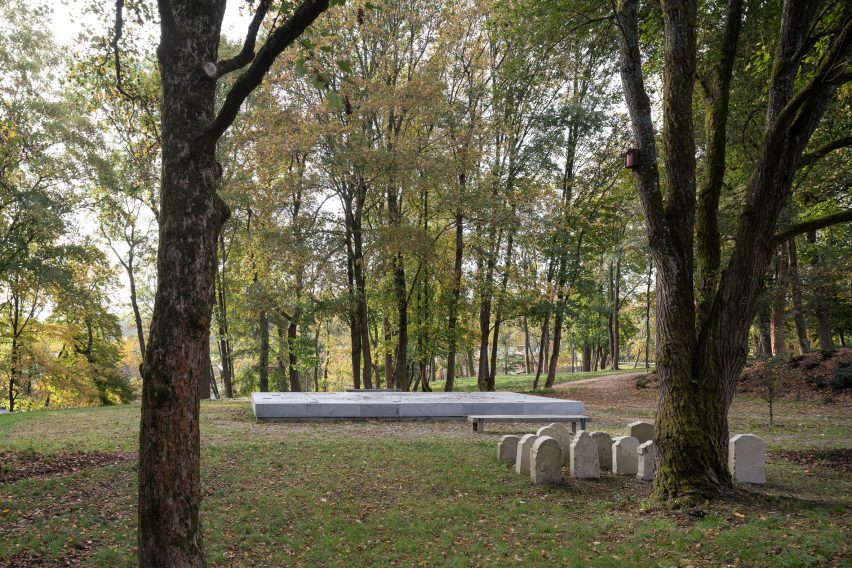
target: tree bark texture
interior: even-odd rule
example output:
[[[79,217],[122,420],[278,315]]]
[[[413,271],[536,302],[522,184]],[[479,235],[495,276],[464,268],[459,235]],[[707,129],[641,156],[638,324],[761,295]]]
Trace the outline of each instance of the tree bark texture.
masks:
[[[697,313],[693,296],[693,235],[695,211],[695,146],[692,122],[692,96],[696,67],[696,2],[662,1],[665,38],[663,100],[663,140],[666,158],[666,197],[660,190],[654,130],[642,75],[637,18],[637,1],[621,0],[617,9],[622,84],[641,161],[633,173],[645,214],[646,229],[657,272],[657,367],[661,390],[655,437],[661,459],[654,482],[654,497],[665,501],[709,497],[731,483],[725,460],[728,440],[727,413],[747,350],[748,331],[757,309],[760,289],[774,249],[774,233],[781,209],[789,197],[796,163],[843,75],[835,70],[844,63],[849,46],[850,22],[844,21],[810,79],[794,96],[793,87],[815,3],[787,0],[784,4],[769,91],[766,126],[747,186],[745,204],[727,268],[721,273],[707,314]],[[699,249],[702,264],[712,265],[712,261]]]
[[[269,37],[245,71],[238,76],[219,111],[215,113],[216,75],[206,70],[216,64],[225,0],[158,0],[161,37],[157,52],[162,88],[161,123],[161,197],[157,267],[157,285],[151,328],[144,358],[139,460],[138,555],[140,567],[200,567],[205,566],[199,510],[201,499],[200,475],[199,388],[208,367],[210,325],[213,305],[217,238],[229,211],[216,192],[222,174],[216,159],[216,142],[230,125],[248,95],[261,81],[279,53],[328,7],[328,0],[303,2]]]

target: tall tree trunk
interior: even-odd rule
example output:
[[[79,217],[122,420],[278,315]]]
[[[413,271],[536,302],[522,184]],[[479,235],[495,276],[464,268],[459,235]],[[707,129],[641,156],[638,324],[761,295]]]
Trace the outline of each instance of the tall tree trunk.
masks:
[[[216,160],[216,142],[230,125],[247,97],[261,81],[276,57],[304,31],[328,6],[328,0],[308,0],[295,9],[289,19],[268,37],[253,64],[236,79],[217,115],[215,111],[217,76],[221,69],[216,65],[225,1],[160,0],[159,7],[161,38],[157,51],[162,92],[160,119],[161,147],[161,175],[157,283],[151,327],[144,358],[138,479],[138,560],[141,568],[169,566],[173,568],[204,567],[204,561],[200,515],[201,490],[200,477],[199,385],[208,366],[210,325],[214,300],[217,235],[230,212],[216,193],[221,177],[221,167]],[[116,31],[121,32],[121,3],[117,3]]]
[[[477,377],[478,379],[478,387],[480,391],[488,391],[489,374],[489,355],[490,315],[491,308],[490,303],[490,296],[486,296],[484,291],[480,301],[479,323],[480,333],[479,364]]]
[[[9,412],[14,412],[16,399],[16,386],[20,383],[19,379],[20,367],[20,347],[19,342],[20,328],[19,326],[21,313],[20,304],[20,298],[16,290],[12,295],[12,305],[10,309],[12,313],[12,334],[9,358],[9,387],[8,391],[9,407]]]
[[[548,367],[548,371],[545,384],[545,388],[552,388],[555,381],[561,347],[562,331],[564,316],[564,302],[563,293],[560,286],[560,290],[557,302],[556,311],[554,319],[552,352],[551,353]]]
[[[543,320],[539,343],[539,350],[536,370],[536,374],[534,382],[534,389],[538,388],[539,380],[543,370],[548,364],[546,357],[549,352],[549,317],[550,315],[549,310],[545,313]]]
[[[407,356],[408,346],[408,299],[405,272],[404,259],[401,252],[396,252],[393,257],[393,273],[395,294],[396,298],[399,330],[397,347],[396,372],[395,384],[404,392],[408,392],[410,388]],[[401,212],[402,204],[398,202],[399,197],[395,188],[389,188],[387,194],[389,222],[392,227],[401,227]]]
[[[817,329],[819,344],[821,350],[833,350],[835,347],[832,336],[825,289],[821,282],[821,260],[818,253],[815,250],[812,256],[812,263],[813,271],[817,279],[817,283],[813,292],[817,324]],[[813,245],[816,241],[816,231],[810,231],[807,236],[807,241]]]
[[[268,379],[270,342],[269,341],[269,323],[266,310],[261,309],[259,313],[258,323],[260,340],[258,369],[259,373],[259,388],[260,392],[269,392],[269,383]]]
[[[297,326],[296,322],[291,320],[289,324],[287,332],[288,342],[289,375],[290,391],[295,392],[299,392],[302,390],[300,378],[300,373],[298,367],[298,358],[296,350]]]
[[[290,344],[287,335],[287,329],[288,325],[284,325],[279,319],[276,323],[276,328],[278,340],[278,346],[276,358],[280,375],[280,387],[283,391],[287,391],[291,390],[289,384],[288,375],[289,377],[289,360]]]
[[[450,392],[454,389],[457,344],[458,306],[461,289],[461,283],[463,256],[463,215],[460,206],[455,217],[455,251],[453,285],[449,309],[448,336],[447,375],[445,383],[445,391]],[[459,176],[460,187],[464,187],[464,173]]]
[[[575,373],[576,361],[576,351],[574,338],[574,334],[572,331],[571,340],[571,374]]]
[[[217,235],[229,211],[215,192],[222,172],[215,156],[215,140],[199,140],[199,135],[214,118],[215,82],[204,78],[197,62],[216,61],[224,2],[214,6],[200,4],[186,5],[161,19],[162,40],[157,51],[163,92],[161,117],[162,155],[157,289],[144,366],[140,438],[138,555],[140,567],[204,566],[199,510],[201,500],[199,414],[199,385],[208,365],[206,357],[212,311]],[[179,33],[170,17],[180,18]]]
[[[806,353],[810,348],[810,343],[807,332],[802,306],[802,295],[798,264],[798,258],[796,242],[796,238],[792,237],[787,243],[789,260],[791,289],[792,293],[793,317],[796,329],[799,351],[800,355]]]
[[[233,358],[231,354],[230,339],[228,329],[228,317],[226,295],[226,261],[224,236],[220,234],[219,239],[219,249],[222,253],[222,261],[219,276],[215,283],[217,295],[216,316],[218,327],[218,346],[222,369],[221,374],[226,398],[234,398],[233,381]]]
[[[362,338],[358,307],[357,290],[355,279],[355,257],[353,241],[353,223],[351,211],[345,216],[346,226],[347,260],[347,271],[349,298],[350,303],[349,308],[350,337],[351,345],[351,369],[354,389],[361,390],[361,367],[362,341],[368,341],[368,338]]]
[[[389,348],[392,340],[390,321],[388,315],[383,315],[383,330],[385,350],[384,362],[385,368],[385,381],[387,390],[395,388],[394,380],[393,355]]]
[[[581,353],[582,362],[581,371],[584,372],[591,372],[592,351],[592,347],[588,341],[584,341],[582,346]]]
[[[495,385],[497,362],[497,357],[500,327],[501,325],[503,301],[506,294],[511,267],[514,233],[514,228],[509,230],[507,242],[506,257],[500,290],[497,299],[497,303],[492,338],[492,349],[490,370],[488,384],[488,390],[491,391],[495,390]],[[512,210],[512,215],[514,218],[515,208],[513,205]]]
[[[362,204],[359,196],[353,220],[353,268],[355,284],[356,324],[359,328],[363,370],[362,375],[364,387],[372,390],[372,361],[369,336],[369,325],[366,292],[362,231]]]
[[[524,364],[525,374],[531,374],[531,357],[530,336],[529,331],[528,320],[526,315],[524,315],[523,320],[524,342]]]
[[[648,369],[649,365],[650,341],[651,337],[650,320],[651,299],[650,295],[651,281],[653,269],[653,263],[649,261],[649,265],[646,292],[645,332],[645,368]]]
[[[692,123],[696,54],[696,3],[662,2],[665,37],[663,100],[663,141],[665,149],[665,196],[661,193],[651,108],[643,83],[637,19],[637,1],[621,0],[617,9],[622,83],[641,160],[633,171],[645,214],[645,223],[657,271],[657,365],[661,395],[655,430],[660,462],[654,481],[654,497],[661,500],[704,499],[732,483],[725,461],[728,441],[727,413],[746,354],[749,327],[755,315],[761,284],[776,242],[773,237],[781,209],[789,198],[796,163],[842,79],[837,69],[844,60],[852,37],[852,23],[845,21],[826,50],[812,77],[794,98],[793,91],[816,3],[785,0],[771,77],[763,138],[747,187],[744,209],[726,270],[722,271],[707,316],[695,309],[693,269],[693,225],[695,206],[695,142]],[[736,52],[736,42],[728,39],[730,28],[739,26],[739,1],[730,0],[720,49]]]
[[[785,341],[784,325],[785,321],[786,302],[789,279],[789,267],[787,251],[785,246],[781,244],[780,249],[775,258],[775,284],[774,288],[770,327],[771,327],[772,351],[772,355],[779,356],[785,355],[787,351]]]
[[[143,365],[144,363],[145,348],[144,331],[141,314],[138,303],[137,293],[135,279],[135,272],[133,262],[133,256],[131,253],[126,266],[126,270],[128,277],[130,292],[130,299],[136,327],[138,342],[140,350],[140,355],[143,359]]]
[[[758,312],[757,318],[758,322],[760,345],[760,351],[762,355],[772,356],[771,314],[771,306],[768,298],[764,298],[761,302]]]
[[[619,313],[620,315],[620,289],[621,267],[621,258],[619,254],[616,261],[616,266],[614,278],[613,300],[612,309],[612,338],[610,348],[610,354],[612,359],[611,370],[619,370],[620,344]]]

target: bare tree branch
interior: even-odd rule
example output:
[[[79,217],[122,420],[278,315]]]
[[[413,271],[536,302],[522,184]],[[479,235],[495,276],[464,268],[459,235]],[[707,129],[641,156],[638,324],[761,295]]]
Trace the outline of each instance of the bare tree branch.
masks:
[[[218,78],[247,65],[252,62],[255,56],[255,46],[258,31],[267,12],[270,4],[270,0],[261,0],[249,26],[243,46],[240,52],[235,56],[217,63],[217,68],[215,77]]]
[[[852,221],[852,210],[848,210],[796,224],[776,234],[773,238],[774,243],[777,245],[793,237],[803,233],[814,231],[834,225]]]
[[[234,121],[242,104],[250,94],[261,82],[279,54],[301,35],[306,28],[329,6],[329,0],[304,0],[286,22],[271,34],[252,61],[248,69],[239,76],[227,94],[224,102],[216,117],[199,138],[215,142]]]

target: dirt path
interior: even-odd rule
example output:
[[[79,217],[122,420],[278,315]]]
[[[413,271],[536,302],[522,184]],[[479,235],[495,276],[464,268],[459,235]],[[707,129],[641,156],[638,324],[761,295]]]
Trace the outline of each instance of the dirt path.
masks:
[[[588,385],[592,388],[606,389],[614,386],[614,383],[633,382],[638,377],[648,373],[644,370],[640,372],[615,374],[559,383],[552,386],[556,390],[563,390],[579,386],[584,386]]]

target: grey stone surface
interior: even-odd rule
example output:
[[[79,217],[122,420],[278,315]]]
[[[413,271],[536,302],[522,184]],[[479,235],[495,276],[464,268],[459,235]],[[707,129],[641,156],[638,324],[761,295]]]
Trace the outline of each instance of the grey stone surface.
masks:
[[[562,454],[561,459],[563,465],[567,465],[569,460],[570,446],[572,436],[569,429],[562,424],[552,423],[541,428],[535,433],[539,436],[548,436],[555,439],[559,443]]]
[[[419,392],[363,391],[356,392],[312,393],[252,393],[252,406],[255,416],[259,419],[385,418],[432,417],[463,418],[469,415],[530,415],[543,414],[566,415],[582,415],[584,411],[583,402],[557,399],[507,392],[458,392],[454,393],[436,392],[425,393]]]
[[[643,481],[651,481],[654,476],[656,466],[657,454],[657,448],[653,441],[648,441],[639,445],[637,449],[637,477]]]
[[[520,437],[515,435],[503,435],[498,444],[498,461],[503,462],[515,463],[517,454],[517,450]]]
[[[590,435],[597,445],[599,460],[599,466],[602,471],[610,471],[612,468],[612,446],[613,440],[606,432],[595,431],[590,433]]]
[[[516,473],[523,475],[529,475],[530,471],[530,462],[532,446],[539,437],[534,434],[527,434],[522,436],[517,446],[517,450],[515,467]]]
[[[530,479],[533,484],[559,483],[562,479],[561,469],[562,467],[562,450],[559,442],[555,439],[548,436],[539,436],[532,446],[530,458]]]
[[[628,424],[626,434],[626,436],[630,436],[636,438],[640,444],[641,444],[653,439],[654,431],[654,425],[644,421],[638,421]]]
[[[738,434],[729,439],[728,466],[734,480],[742,483],[765,484],[766,480],[765,473],[765,444],[762,439],[752,434]]]
[[[587,431],[580,431],[574,437],[570,446],[570,472],[572,477],[580,479],[600,478],[600,471],[597,444]]]
[[[638,471],[638,449],[639,443],[637,439],[629,436],[623,436],[614,438],[612,449],[612,469],[613,473],[621,475],[636,475]]]

